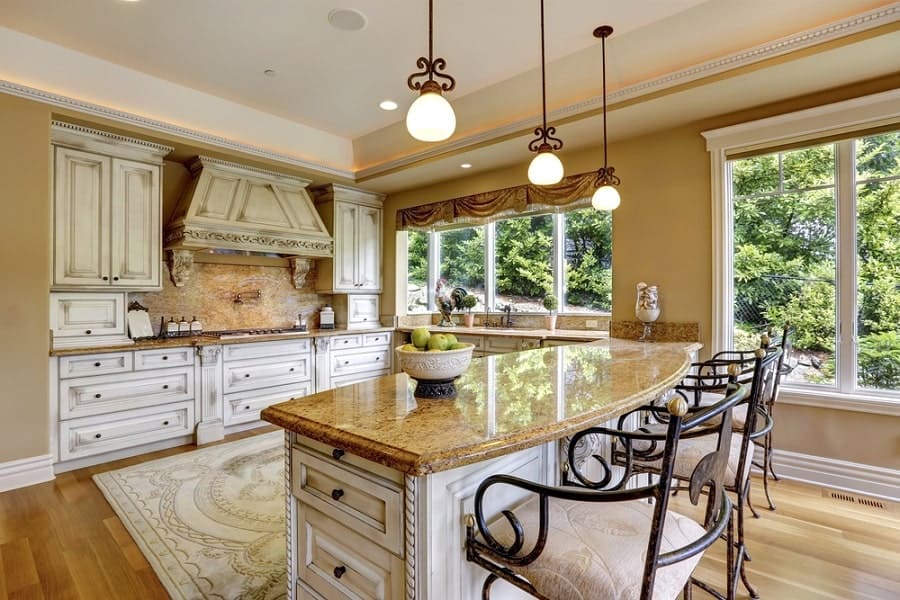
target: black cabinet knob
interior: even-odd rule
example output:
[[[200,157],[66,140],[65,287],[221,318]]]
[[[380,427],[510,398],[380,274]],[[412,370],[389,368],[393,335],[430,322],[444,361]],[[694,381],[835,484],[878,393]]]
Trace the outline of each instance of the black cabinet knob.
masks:
[[[344,364],[347,365],[349,364],[349,361],[344,361]]]
[[[85,334],[88,335],[92,334],[92,329],[91,331],[90,329],[85,331]]]
[[[246,405],[244,408],[244,410],[250,410],[251,408],[251,406],[250,405]]]
[[[103,276],[102,279],[104,281],[108,281],[109,279],[109,277],[107,276]]]
[[[344,455],[345,453],[343,450],[339,449],[333,449],[332,454],[333,458],[337,460],[341,459]]]
[[[100,439],[102,437],[100,433],[96,433],[94,437],[97,439]]]
[[[289,370],[290,372],[294,372],[295,370],[294,366],[293,368],[292,366]]]
[[[346,567],[344,566],[339,566],[334,569],[333,573],[335,577],[339,579],[344,575],[346,571]]]
[[[245,373],[245,378],[249,378],[250,376],[250,375],[248,372],[246,375]]]
[[[162,356],[162,360],[168,360],[168,356]]]
[[[93,396],[97,399],[99,399],[103,396],[99,393],[98,393]]]
[[[113,281],[118,281],[119,279],[119,277],[118,276],[114,276],[113,279]]]
[[[336,488],[331,491],[331,497],[336,501],[340,500],[343,495],[344,495],[344,491],[340,488]]]
[[[167,420],[168,421],[164,421],[163,424],[164,426],[168,426],[169,425],[169,421]]]
[[[163,387],[164,391],[165,390],[169,388],[169,385],[168,384],[164,384]]]
[[[99,362],[95,362],[94,365],[96,367],[100,367],[101,365],[101,363]]]
[[[382,357],[376,357],[375,359],[376,361],[380,361],[380,358]]]

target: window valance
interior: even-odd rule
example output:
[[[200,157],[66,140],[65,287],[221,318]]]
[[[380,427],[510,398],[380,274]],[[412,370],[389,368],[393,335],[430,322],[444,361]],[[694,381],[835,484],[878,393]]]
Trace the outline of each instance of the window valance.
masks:
[[[566,177],[558,184],[547,186],[538,186],[529,184],[490,191],[398,210],[396,218],[396,229],[401,230],[429,228],[433,226],[455,223],[481,224],[514,214],[537,210],[571,205],[572,208],[585,203],[592,196],[595,186],[596,172],[589,172]]]

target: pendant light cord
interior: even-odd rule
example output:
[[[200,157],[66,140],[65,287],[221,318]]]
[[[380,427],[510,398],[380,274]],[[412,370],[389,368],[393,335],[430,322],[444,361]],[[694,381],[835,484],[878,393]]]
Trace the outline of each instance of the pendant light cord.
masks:
[[[433,58],[433,0],[429,0],[429,51],[428,58],[430,64]],[[433,73],[429,73],[429,81],[434,79]]]
[[[602,81],[603,109],[602,113],[603,119],[603,142],[604,164],[604,169],[608,166],[607,159],[607,111],[606,88],[606,71],[605,48],[606,36],[604,35],[601,39],[602,57]]]
[[[542,85],[542,116],[543,128],[546,133],[547,127],[546,91],[546,73],[545,46],[544,7],[544,0],[540,0],[540,25],[541,47],[541,63]]]

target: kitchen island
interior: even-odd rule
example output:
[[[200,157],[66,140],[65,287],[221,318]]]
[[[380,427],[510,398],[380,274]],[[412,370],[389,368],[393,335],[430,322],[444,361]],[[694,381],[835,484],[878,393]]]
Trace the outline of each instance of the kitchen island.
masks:
[[[584,428],[604,422],[654,398],[677,383],[689,367],[691,356],[700,346],[694,343],[648,344],[612,339],[595,343],[540,349],[476,359],[457,381],[458,397],[454,400],[417,400],[412,393],[415,383],[401,373],[276,404],[262,411],[263,419],[286,429],[287,521],[289,579],[292,598],[402,598],[424,600],[477,598],[485,573],[465,562],[463,518],[471,509],[476,486],[490,473],[505,472],[545,483],[556,483],[559,471],[558,440]],[[520,499],[512,495],[499,500],[498,511]],[[494,598],[502,598],[507,590],[497,586]]]

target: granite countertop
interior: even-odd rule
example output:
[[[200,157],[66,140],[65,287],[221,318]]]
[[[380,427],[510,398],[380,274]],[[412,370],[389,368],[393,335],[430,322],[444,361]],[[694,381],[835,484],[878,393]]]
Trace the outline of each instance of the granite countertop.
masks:
[[[349,329],[313,330],[306,333],[291,333],[228,338],[224,339],[202,334],[194,336],[159,339],[138,340],[131,344],[124,344],[98,347],[62,348],[50,350],[50,356],[58,356],[92,354],[121,351],[126,351],[195,346],[224,345],[306,338],[313,337],[324,337],[340,335],[373,333],[394,331],[394,327],[378,327],[374,328],[347,330]]]
[[[450,333],[457,335],[481,335],[528,338],[591,341],[609,338],[609,332],[602,330],[528,329],[484,327],[465,327],[461,326],[451,327],[443,327],[436,325],[427,326],[430,332]],[[397,331],[410,332],[419,327],[404,327],[399,327]]]
[[[613,338],[603,342],[540,349],[474,359],[467,371],[457,381],[458,397],[454,400],[418,400],[413,397],[414,382],[401,373],[331,390],[273,405],[263,411],[262,418],[283,428],[414,476],[451,469],[552,441],[614,417],[652,399],[677,383],[690,366],[690,353],[700,348],[698,343],[641,343]]]

